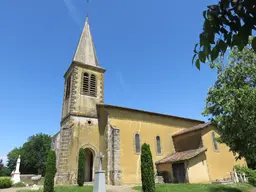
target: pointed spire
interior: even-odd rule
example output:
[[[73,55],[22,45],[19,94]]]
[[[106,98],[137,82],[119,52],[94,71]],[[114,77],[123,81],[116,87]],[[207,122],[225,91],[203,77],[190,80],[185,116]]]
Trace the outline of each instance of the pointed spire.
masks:
[[[99,66],[93,41],[92,37],[88,20],[88,16],[87,15],[85,23],[80,39],[74,56],[73,61],[81,62],[81,63],[93,66]]]

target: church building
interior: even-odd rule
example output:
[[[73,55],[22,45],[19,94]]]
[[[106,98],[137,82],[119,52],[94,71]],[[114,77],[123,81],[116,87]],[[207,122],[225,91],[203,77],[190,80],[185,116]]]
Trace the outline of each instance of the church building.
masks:
[[[209,183],[213,181],[229,178],[235,164],[245,164],[244,160],[236,161],[232,153],[226,145],[217,143],[215,138],[219,136],[214,126],[199,120],[181,117],[112,105],[104,104],[104,75],[106,70],[99,65],[87,17],[86,19],[84,27],[72,61],[64,76],[65,80],[65,84],[62,109],[62,116],[60,124],[60,131],[53,137],[52,146],[56,152],[57,158],[57,170],[55,181],[58,184],[76,184],[78,164],[78,159],[79,149],[83,148],[85,152],[85,178],[86,182],[92,182],[94,179],[94,171],[97,170],[98,162],[97,155],[101,152],[104,156],[102,166],[106,174],[106,183],[112,185],[133,184],[137,184],[141,183],[140,161],[141,149],[141,145],[145,143],[149,144],[151,149],[154,165],[155,175],[162,175],[166,182],[183,183]]]

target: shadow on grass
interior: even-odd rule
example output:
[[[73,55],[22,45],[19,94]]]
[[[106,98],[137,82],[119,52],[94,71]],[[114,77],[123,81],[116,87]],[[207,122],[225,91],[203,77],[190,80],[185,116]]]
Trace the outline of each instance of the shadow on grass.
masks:
[[[237,188],[232,188],[224,186],[219,186],[217,187],[210,187],[208,191],[209,192],[243,192],[243,191]]]

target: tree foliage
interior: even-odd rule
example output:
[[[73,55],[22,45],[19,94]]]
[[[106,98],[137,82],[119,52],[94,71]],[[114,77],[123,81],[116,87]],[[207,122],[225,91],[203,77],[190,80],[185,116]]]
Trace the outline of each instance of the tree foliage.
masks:
[[[142,186],[143,192],[155,192],[155,181],[153,164],[151,150],[150,152],[150,147],[148,144],[144,143],[142,146],[141,151],[141,174]]]
[[[1,158],[0,161],[0,172],[1,170],[4,166],[3,164],[3,160]]]
[[[28,138],[28,141],[24,143],[22,147],[18,148],[14,148],[13,150],[8,153],[7,158],[8,158],[7,162],[7,166],[10,170],[14,170],[15,168],[18,155],[21,155],[21,162],[20,169],[21,173],[27,174],[31,173],[36,174],[42,174],[44,177],[46,164],[47,155],[51,147],[51,136],[44,134],[40,133],[32,136]]]
[[[10,170],[3,164],[3,160],[1,158],[0,161],[0,177],[5,176],[9,176],[10,174]]]
[[[54,192],[54,178],[57,170],[56,167],[56,156],[55,151],[51,150],[52,151],[49,151],[47,159],[46,167],[46,171],[44,185],[44,192]]]
[[[200,43],[196,44],[194,50],[194,55],[192,63],[195,63],[196,67],[200,70],[200,64],[209,61],[213,61],[219,56],[223,56],[225,53],[228,47],[232,48],[236,46],[241,51],[248,43],[248,38],[255,32],[256,28],[256,0],[220,0],[217,4],[208,6],[208,9],[203,12],[204,21],[203,28],[203,32],[199,35]],[[256,52],[256,38],[254,38],[252,42],[252,47]]]
[[[7,158],[7,165],[8,169],[12,170],[11,171],[15,170],[16,166],[16,163],[19,155],[23,156],[22,155],[22,149],[21,147],[19,148],[15,148],[8,153]],[[24,163],[22,159],[20,166],[20,171],[21,173],[25,172],[26,173],[25,169],[24,168]]]
[[[82,148],[80,148],[79,152],[78,167],[78,171],[77,182],[79,186],[83,186],[85,181],[85,150]]]
[[[241,51],[235,47],[231,50],[229,58],[229,64],[220,70],[215,83],[213,87],[210,88],[206,101],[206,106],[203,114],[210,117],[211,122],[216,125],[222,136],[218,140],[228,145],[233,152],[239,155],[239,157],[245,157],[248,163],[252,165],[256,163],[256,54],[251,46],[247,46]]]

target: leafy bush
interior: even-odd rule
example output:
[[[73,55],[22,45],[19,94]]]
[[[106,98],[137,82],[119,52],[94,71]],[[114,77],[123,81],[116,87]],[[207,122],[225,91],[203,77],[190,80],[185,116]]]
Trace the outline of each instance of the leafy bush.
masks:
[[[56,169],[56,156],[55,151],[51,150],[50,152],[49,150],[47,161],[46,167],[46,171],[44,185],[44,192],[54,192],[54,180],[55,174],[57,170]]]
[[[23,182],[19,182],[12,185],[14,187],[25,187],[27,185]]]
[[[234,167],[236,170],[238,174],[242,174],[245,173],[245,174],[248,179],[248,181],[251,185],[256,186],[256,170],[254,170],[250,169],[245,166],[235,165]]]
[[[79,153],[78,168],[77,184],[80,186],[83,186],[85,181],[85,152],[83,148],[80,148]]]
[[[155,181],[153,165],[152,156],[150,149],[150,147],[148,144],[144,143],[142,146],[141,151],[141,174],[142,186],[143,192],[155,192]]]
[[[11,178],[7,177],[0,177],[0,189],[6,188],[10,188],[12,185],[12,183]]]

